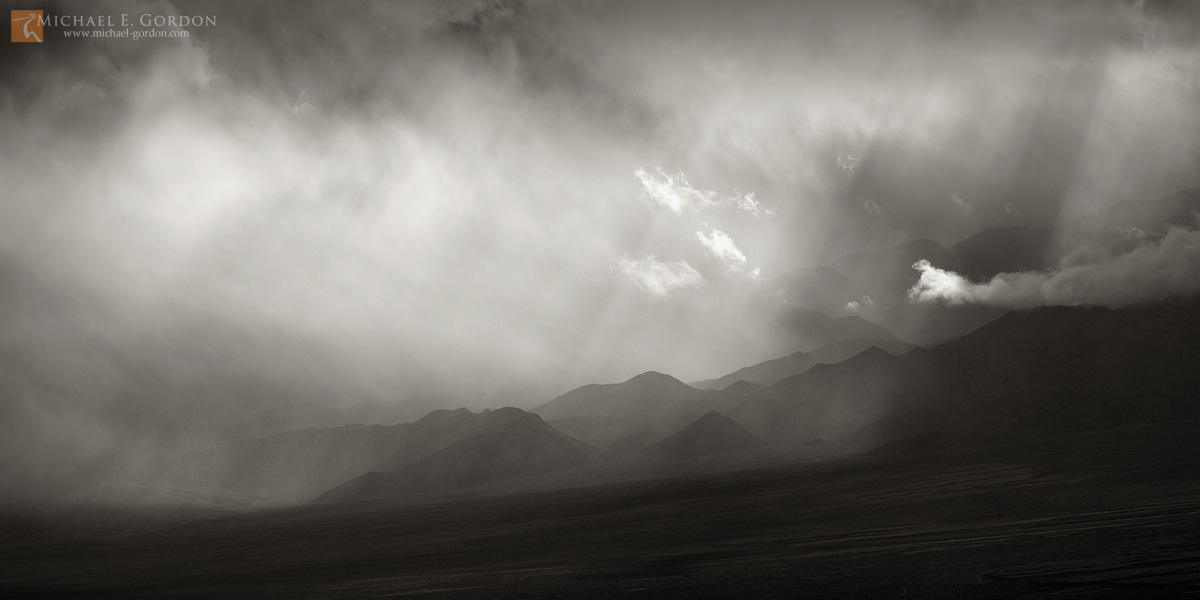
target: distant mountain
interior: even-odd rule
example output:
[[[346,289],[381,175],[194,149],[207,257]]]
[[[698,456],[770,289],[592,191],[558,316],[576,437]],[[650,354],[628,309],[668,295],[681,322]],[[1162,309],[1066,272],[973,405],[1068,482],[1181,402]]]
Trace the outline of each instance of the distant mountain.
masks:
[[[835,435],[864,425],[887,415],[891,408],[889,390],[903,384],[904,379],[903,364],[894,356],[873,346],[858,355],[841,363],[816,365],[805,372],[788,378],[749,395],[726,413],[753,433],[766,439],[779,440],[800,440]],[[920,348],[903,355],[908,356],[923,353]]]
[[[1149,200],[1130,199],[1117,203],[1067,225],[1071,228],[1116,234],[1123,237],[1140,234],[1160,236],[1166,232],[1167,227],[1192,227],[1196,225],[1196,216],[1200,209],[1200,187],[1194,187],[1176,192],[1160,198]]]
[[[690,403],[713,395],[697,390],[673,377],[650,370],[618,384],[589,384],[563,394],[531,411],[549,420],[568,417],[622,415],[633,413],[647,413],[684,403]]]
[[[727,396],[732,397],[742,396],[761,389],[763,386],[757,383],[743,380],[738,380],[721,389]]]
[[[905,342],[862,338],[856,338],[827,345],[807,353],[798,352],[743,368],[717,379],[695,382],[691,385],[704,389],[725,389],[730,385],[738,381],[752,382],[764,386],[768,386],[786,378],[804,372],[816,364],[835,363],[847,359],[873,346],[881,348],[891,354],[900,354],[916,347]]]
[[[315,428],[244,440],[215,449],[168,458],[156,464],[151,478],[170,483],[213,487],[237,492],[290,500],[308,499],[362,473],[375,470],[389,471],[414,462],[469,437],[501,430],[532,415],[515,408],[505,408],[474,413],[465,408],[456,410],[436,410],[415,422],[388,426],[376,425],[353,425],[331,428]]]
[[[1171,227],[1195,228],[1200,222],[1200,187],[1183,190],[1154,200],[1124,200],[1097,212],[1063,224],[1058,232],[1064,243],[1074,247],[1086,245],[1103,247],[1110,253],[1116,255],[1125,253],[1148,242],[1161,239]]]
[[[498,430],[466,438],[405,467],[385,473],[370,472],[350,480],[317,497],[317,502],[327,502],[376,498],[481,485],[517,478],[550,473],[590,463],[589,448],[552,428],[536,415],[522,412],[520,416]]]
[[[770,289],[785,306],[807,308],[830,314],[839,314],[845,311],[845,306],[851,301],[859,301],[866,292],[862,291],[843,274],[830,266],[816,266],[791,271],[773,282]]]
[[[811,350],[839,342],[860,338],[897,341],[896,337],[888,330],[859,316],[847,316],[835,317],[813,310],[798,308],[785,312],[778,320],[779,329],[787,332],[796,343],[794,347],[799,347],[803,350]]]
[[[647,454],[671,460],[682,460],[749,449],[759,445],[759,440],[737,422],[715,411],[711,411],[705,414],[682,430],[664,439],[649,446],[644,450]]]
[[[799,340],[795,347],[807,351],[832,343],[856,338],[899,339],[920,344],[963,334],[997,317],[1004,312],[990,307],[913,304],[906,293],[919,279],[920,273],[913,269],[913,264],[924,259],[939,268],[960,272],[964,264],[981,263],[976,270],[991,268],[978,257],[987,254],[982,247],[988,241],[1009,242],[985,236],[964,248],[971,256],[962,258],[935,241],[923,239],[884,249],[863,252],[847,256],[823,266],[800,269],[763,285],[762,306],[774,301],[774,309],[779,310],[781,323],[791,317],[794,309],[820,311],[834,318],[857,318],[886,331],[886,335],[870,331],[861,326],[840,336],[806,336],[802,328],[789,332],[791,339]]]
[[[1051,231],[1021,227],[991,227],[949,247],[948,251],[958,265],[957,272],[970,280],[979,282],[988,280],[1000,273],[1048,269],[1054,265],[1057,253],[1053,243],[1055,234]]]
[[[655,372],[647,372],[619,384],[594,384],[581,387],[566,393],[533,410],[556,428],[570,436],[590,444],[608,447],[638,446],[658,438],[685,425],[701,415],[722,406],[726,397],[722,392],[696,389],[668,375]]]
[[[1200,378],[1200,301],[1192,300],[1126,307],[1115,311],[1098,307],[1049,307],[1012,312],[978,330],[930,349],[916,349],[895,357],[875,347],[841,363],[820,365],[751,394],[726,413],[756,434],[771,439],[801,439],[833,436],[861,429],[886,418],[904,427],[887,427],[891,438],[937,430],[970,431],[981,435],[1006,432],[1024,435],[1085,430],[1200,416],[1200,405],[1195,398]]]
[[[912,264],[923,258],[938,268],[956,271],[960,269],[960,261],[951,251],[935,241],[920,239],[886,249],[862,252],[844,257],[828,265],[875,299],[895,295],[897,291],[903,292],[912,287],[920,277],[912,268]],[[875,336],[855,336],[860,337],[879,337]]]

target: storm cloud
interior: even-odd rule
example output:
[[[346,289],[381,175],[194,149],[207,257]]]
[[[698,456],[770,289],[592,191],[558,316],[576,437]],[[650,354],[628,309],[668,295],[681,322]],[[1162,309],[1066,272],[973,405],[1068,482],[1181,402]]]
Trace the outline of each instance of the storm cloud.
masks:
[[[579,384],[618,380],[652,368],[693,380],[772,357],[751,341],[776,318],[758,299],[760,282],[857,252],[927,237],[948,244],[992,225],[1052,226],[1124,199],[1160,196],[1200,181],[1200,52],[1196,7],[1170,3],[918,2],[487,2],[455,3],[187,3],[185,15],[212,15],[216,24],[172,39],[67,38],[51,27],[43,44],[13,44],[0,59],[0,181],[0,312],[7,422],[24,453],[43,436],[90,454],[136,438],[150,448],[188,432],[194,442],[289,427],[329,408],[448,394],[447,404],[533,404]],[[1195,273],[1159,269],[1166,252],[1194,256],[1194,232],[1183,231],[1110,262],[972,284],[931,268],[923,273],[919,298],[955,302],[1131,301],[1120,290],[1141,284],[1164,293],[1189,291]],[[179,15],[176,4],[129,1],[47,6],[50,13]]]

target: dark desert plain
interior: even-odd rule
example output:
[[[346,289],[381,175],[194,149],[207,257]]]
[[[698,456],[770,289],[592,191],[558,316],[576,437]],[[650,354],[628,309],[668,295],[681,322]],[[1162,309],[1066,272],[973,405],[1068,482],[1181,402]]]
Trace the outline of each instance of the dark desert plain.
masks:
[[[797,597],[1154,597],[1196,594],[1200,577],[1200,423],[1189,422],[976,446],[907,448],[822,463],[764,467],[596,486],[460,498],[362,501],[231,514],[200,514],[192,521],[166,525],[129,514],[93,516],[108,525],[87,531],[56,532],[4,543],[4,588],[18,597],[481,597]],[[69,520],[70,506],[41,513],[41,518]],[[4,526],[37,530],[38,522],[17,522],[8,514]]]
[[[289,2],[59,1],[11,6],[11,36],[0,57],[0,598],[1150,598],[1200,595],[1200,3],[1177,0],[550,1],[512,0]]]

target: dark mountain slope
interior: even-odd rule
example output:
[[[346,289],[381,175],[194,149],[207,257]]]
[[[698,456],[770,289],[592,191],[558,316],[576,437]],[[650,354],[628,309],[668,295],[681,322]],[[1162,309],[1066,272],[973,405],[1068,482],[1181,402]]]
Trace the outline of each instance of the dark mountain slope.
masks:
[[[692,384],[705,389],[724,389],[734,382],[742,380],[768,386],[788,377],[801,373],[818,364],[841,362],[873,346],[881,348],[891,354],[900,354],[916,347],[905,342],[860,338],[856,338],[824,346],[808,353],[798,352],[743,368],[717,379],[698,382]]]
[[[644,451],[650,455],[671,460],[682,460],[749,449],[759,445],[758,439],[737,422],[717,412],[713,411],[702,416],[682,430],[666,438],[647,447]]]
[[[758,435],[776,439],[826,437],[865,427],[889,415],[901,416],[907,432],[893,431],[893,435],[939,429],[955,429],[985,433],[1008,432],[1025,435],[1103,428],[1132,423],[1189,418],[1198,414],[1195,398],[1200,379],[1200,302],[1188,300],[1110,310],[1097,307],[1048,307],[1010,313],[976,331],[931,349],[917,349],[896,357],[874,348],[838,364],[822,365],[751,394],[727,414]]]

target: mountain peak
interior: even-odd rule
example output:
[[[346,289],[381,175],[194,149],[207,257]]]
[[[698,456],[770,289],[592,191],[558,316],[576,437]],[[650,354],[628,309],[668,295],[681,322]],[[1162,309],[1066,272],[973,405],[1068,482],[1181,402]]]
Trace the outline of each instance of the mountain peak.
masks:
[[[444,409],[434,410],[414,423],[421,425],[436,425],[456,422],[460,423],[477,422],[503,422],[527,420],[542,420],[537,415],[514,407],[503,407],[494,409],[485,409],[476,414],[466,407],[453,410]]]
[[[413,423],[420,424],[431,424],[464,419],[476,416],[470,409],[464,407],[456,409],[438,409],[432,411]]]
[[[672,376],[656,371],[647,371],[627,380],[627,383],[640,382],[682,382]]]
[[[679,460],[732,452],[749,449],[758,445],[758,439],[737,422],[716,411],[709,411],[677,433],[651,445],[647,449],[648,453],[672,460]]]
[[[757,383],[749,381],[743,379],[739,379],[720,390],[730,396],[738,396],[747,394],[762,388],[763,386]]]

